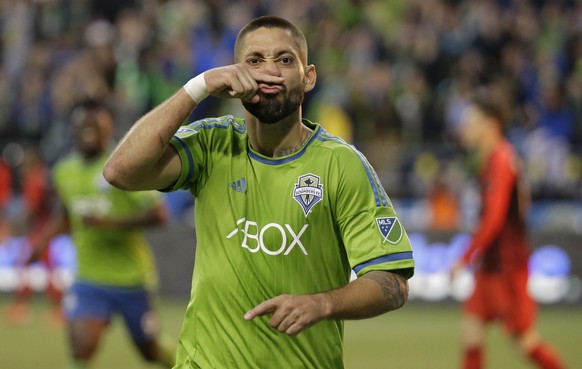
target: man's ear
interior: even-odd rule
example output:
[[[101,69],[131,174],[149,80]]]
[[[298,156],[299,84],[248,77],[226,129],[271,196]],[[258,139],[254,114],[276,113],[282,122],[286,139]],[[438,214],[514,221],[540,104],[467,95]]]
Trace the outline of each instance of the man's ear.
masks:
[[[314,65],[308,65],[305,70],[304,91],[304,92],[308,92],[312,90],[315,86],[317,78],[317,75],[316,70]]]

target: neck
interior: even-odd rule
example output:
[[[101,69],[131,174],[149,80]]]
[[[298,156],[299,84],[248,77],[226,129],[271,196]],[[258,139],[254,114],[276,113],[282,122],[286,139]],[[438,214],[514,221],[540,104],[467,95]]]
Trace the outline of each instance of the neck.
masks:
[[[481,143],[478,150],[479,154],[484,160],[489,157],[489,156],[503,139],[503,136],[496,134],[489,135],[484,135],[480,141]]]
[[[309,138],[313,131],[301,123],[301,111],[296,112],[276,123],[263,123],[247,112],[245,112],[249,142],[252,148],[261,154],[270,157],[279,157],[289,155],[299,150]]]

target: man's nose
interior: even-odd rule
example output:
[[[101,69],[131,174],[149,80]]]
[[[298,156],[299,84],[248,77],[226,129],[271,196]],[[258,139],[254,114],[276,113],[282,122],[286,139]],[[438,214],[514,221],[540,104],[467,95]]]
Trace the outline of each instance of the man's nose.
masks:
[[[267,60],[264,64],[264,72],[270,75],[277,76],[281,76],[281,72],[279,67],[276,61],[272,60]]]

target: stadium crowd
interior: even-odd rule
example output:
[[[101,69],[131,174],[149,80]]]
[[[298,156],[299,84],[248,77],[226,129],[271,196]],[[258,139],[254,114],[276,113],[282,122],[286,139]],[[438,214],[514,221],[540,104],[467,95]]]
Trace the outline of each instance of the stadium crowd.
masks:
[[[508,0],[317,0],[275,1],[265,0],[142,0],[5,0],[0,5],[0,153],[0,206],[4,214],[21,211],[23,200],[27,198],[24,176],[31,170],[27,159],[38,149],[44,165],[33,166],[43,172],[71,148],[69,113],[75,102],[88,97],[107,101],[115,113],[117,139],[137,117],[157,105],[194,75],[213,67],[230,63],[237,30],[252,17],[265,14],[282,15],[300,26],[311,41],[310,60],[318,69],[318,88],[306,96],[305,115],[356,145],[370,159],[384,185],[396,198],[428,198],[443,216],[433,218],[445,222],[435,227],[454,227],[459,199],[470,184],[471,165],[460,149],[456,135],[461,112],[473,95],[485,87],[504,107],[508,119],[508,135],[524,159],[535,199],[579,198],[582,181],[582,3],[576,1]],[[209,98],[194,112],[191,119],[232,111],[231,102]]]

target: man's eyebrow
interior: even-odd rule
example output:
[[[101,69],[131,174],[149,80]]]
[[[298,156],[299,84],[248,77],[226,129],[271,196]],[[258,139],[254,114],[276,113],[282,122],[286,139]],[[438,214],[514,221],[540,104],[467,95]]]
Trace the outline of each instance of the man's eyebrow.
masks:
[[[283,55],[287,54],[292,55],[296,55],[290,50],[280,50],[275,54],[275,58],[277,58]],[[251,57],[257,57],[264,58],[264,55],[260,52],[255,51],[245,56],[246,58]]]

